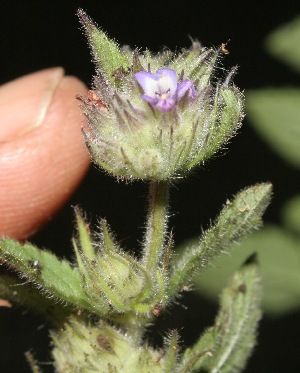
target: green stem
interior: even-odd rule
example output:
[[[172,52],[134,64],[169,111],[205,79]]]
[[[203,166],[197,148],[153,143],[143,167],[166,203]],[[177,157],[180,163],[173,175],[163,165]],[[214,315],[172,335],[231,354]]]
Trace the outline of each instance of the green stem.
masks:
[[[165,238],[169,195],[169,181],[153,181],[150,183],[149,194],[149,204],[148,217],[144,245],[144,255],[143,259],[144,263],[144,267],[151,271],[155,270],[159,263],[163,251]]]

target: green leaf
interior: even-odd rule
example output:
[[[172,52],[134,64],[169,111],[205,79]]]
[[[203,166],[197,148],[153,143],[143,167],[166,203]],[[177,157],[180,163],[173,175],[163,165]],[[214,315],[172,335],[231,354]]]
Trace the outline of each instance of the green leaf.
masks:
[[[284,204],[282,212],[282,216],[284,223],[285,226],[292,231],[298,234],[300,234],[300,195],[297,195],[291,199],[287,202]]]
[[[185,349],[184,354],[183,354],[179,363],[179,369],[176,370],[181,373],[189,373],[195,371],[199,371],[199,368],[204,364],[205,360],[211,358],[216,344],[217,335],[214,326],[206,330],[204,334],[200,337],[199,341],[193,346],[189,348]]]
[[[214,257],[221,254],[235,242],[255,229],[262,225],[262,215],[270,201],[272,188],[271,184],[267,183],[262,183],[245,189],[238,193],[232,202],[228,201],[218,217],[214,226],[204,233],[199,244],[194,244],[187,249],[183,248],[183,254],[175,265],[169,286],[171,295],[174,295],[184,287],[196,270],[209,264]]]
[[[72,310],[68,307],[58,303],[54,304],[53,300],[48,298],[44,296],[34,288],[28,284],[20,283],[20,281],[10,276],[2,275],[0,277],[0,297],[9,300],[13,305],[16,304],[24,306],[37,312],[41,314],[53,323],[60,327],[67,317],[71,314]]]
[[[299,168],[300,166],[300,103],[300,89],[291,88],[271,89],[265,89],[248,91],[246,98],[246,106],[248,113],[247,117],[257,131],[268,144],[280,155],[294,166]]]
[[[130,65],[126,54],[121,52],[119,46],[113,40],[109,39],[106,35],[101,29],[97,28],[93,22],[82,9],[79,9],[78,14],[81,23],[82,23],[94,56],[95,62],[100,71],[103,75],[111,84],[116,85],[116,80],[114,74],[117,70],[122,69],[126,72],[128,70]]]
[[[23,277],[24,277],[34,284],[41,290],[62,301],[72,303],[80,307],[89,308],[89,304],[85,301],[86,297],[83,291],[83,280],[77,268],[72,268],[69,262],[65,260],[59,260],[55,255],[43,250],[41,250],[28,243],[22,244],[11,239],[0,239],[0,258],[10,267],[15,270]]]
[[[270,53],[280,60],[286,63],[290,66],[300,72],[300,47],[299,49],[300,41],[300,18],[299,16],[292,21],[280,27],[276,30],[271,33],[267,38],[265,42],[267,48]]]
[[[237,373],[242,371],[251,352],[256,342],[256,335],[257,325],[261,315],[260,308],[261,292],[260,279],[256,262],[251,258],[241,269],[235,273],[222,293],[221,298],[221,307],[214,326],[208,330],[192,348],[187,350],[184,354],[181,362],[182,368],[180,372],[192,372],[196,371],[214,373]],[[193,361],[193,365],[189,364]],[[197,360],[197,353],[199,357]]]
[[[265,311],[270,314],[277,315],[292,311],[300,307],[300,240],[290,235],[283,230],[275,226],[268,226],[260,231],[253,234],[231,249],[232,255],[223,256],[215,259],[212,267],[208,268],[195,278],[195,288],[202,294],[217,301],[223,285],[228,279],[233,271],[250,255],[254,253],[258,253],[258,260],[260,264],[260,268],[264,293],[262,304]]]

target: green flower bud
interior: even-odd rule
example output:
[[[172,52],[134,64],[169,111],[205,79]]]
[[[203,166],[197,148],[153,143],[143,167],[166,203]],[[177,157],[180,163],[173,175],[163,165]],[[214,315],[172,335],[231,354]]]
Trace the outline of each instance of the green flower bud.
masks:
[[[52,353],[54,358],[55,371],[67,373],[92,372],[117,372],[128,373],[137,372],[146,373],[150,371],[154,373],[162,372],[161,366],[163,362],[161,351],[156,351],[148,346],[141,346],[134,341],[131,337],[102,322],[97,326],[87,325],[74,319],[64,326],[64,330],[58,333],[52,333],[52,337],[54,344],[54,349]]]
[[[112,237],[105,220],[101,220],[100,224],[101,228],[100,240],[93,242],[92,241],[86,225],[77,210],[76,212],[79,236],[78,239],[73,241],[79,270],[83,279],[83,290],[86,296],[86,301],[90,304],[89,309],[107,318],[118,319],[119,322],[126,319],[128,315],[140,315],[141,319],[144,319],[154,315],[153,311],[156,305],[164,303],[164,289],[165,285],[161,278],[162,276],[159,270],[156,276],[149,272],[134,258],[120,249]]]
[[[93,89],[86,98],[81,98],[83,102],[83,111],[88,121],[89,129],[85,131],[86,142],[94,161],[108,172],[119,178],[130,180],[136,179],[161,181],[181,177],[186,174],[194,167],[204,162],[223,146],[237,132],[243,115],[243,96],[231,82],[234,68],[222,83],[212,83],[215,79],[213,75],[221,49],[204,49],[195,42],[190,50],[183,50],[177,56],[168,51],[153,55],[148,50],[141,54],[136,51],[120,50],[115,42],[107,38],[103,31],[99,30],[81,10],[79,15],[89,39],[97,66],[97,75],[94,80]],[[107,63],[107,58],[111,58],[112,64]]]

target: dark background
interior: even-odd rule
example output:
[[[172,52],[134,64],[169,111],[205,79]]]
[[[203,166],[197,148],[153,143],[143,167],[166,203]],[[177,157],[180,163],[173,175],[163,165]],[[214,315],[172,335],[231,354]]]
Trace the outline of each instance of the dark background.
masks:
[[[228,46],[230,53],[224,60],[224,69],[237,64],[241,67],[234,83],[244,90],[266,86],[298,85],[300,77],[266,54],[262,47],[263,38],[276,27],[290,20],[299,13],[299,1],[199,1],[119,1],[38,1],[1,1],[0,7],[0,83],[37,70],[52,66],[63,66],[68,74],[76,75],[89,85],[94,71],[90,60],[89,51],[75,15],[77,8],[82,7],[105,30],[121,44],[143,47],[156,51],[165,45],[172,49],[190,46],[189,35],[200,40],[206,46],[218,45],[230,39]],[[260,140],[245,120],[242,130],[229,146],[224,157],[218,156],[188,180],[178,184],[171,194],[172,208],[171,226],[175,227],[175,239],[179,242],[191,236],[198,235],[201,227],[206,227],[211,219],[215,217],[225,200],[244,187],[262,181],[271,181],[274,185],[274,199],[265,216],[267,222],[280,223],[280,206],[288,199],[299,191],[300,180],[299,173],[270,151],[267,145]],[[31,240],[41,247],[51,249],[59,255],[70,256],[71,250],[70,238],[74,232],[72,205],[80,205],[87,213],[90,220],[96,224],[99,217],[106,217],[124,247],[137,249],[142,237],[145,213],[144,209],[148,186],[140,182],[129,185],[117,182],[92,167],[86,178],[72,199],[50,224]],[[22,353],[31,348],[38,360],[45,362],[50,359],[46,351],[49,344],[47,326],[42,319],[20,309],[0,309],[0,372],[30,372]],[[258,345],[245,372],[300,372],[300,360],[298,336],[300,329],[300,314],[295,313],[275,320],[264,319],[261,324]],[[157,337],[153,343],[158,343],[168,328],[179,328],[184,343],[191,344],[202,330],[213,322],[217,307],[190,293],[181,301],[187,308],[180,306],[174,307],[159,319]],[[51,371],[51,367],[45,363],[45,371]],[[165,320],[172,316],[173,322]]]

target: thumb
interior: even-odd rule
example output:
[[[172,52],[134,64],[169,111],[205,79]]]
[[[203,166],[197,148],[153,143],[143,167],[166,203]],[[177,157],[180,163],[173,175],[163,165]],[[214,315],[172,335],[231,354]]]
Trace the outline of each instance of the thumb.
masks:
[[[25,239],[34,233],[53,216],[58,209],[66,202],[82,179],[89,166],[89,156],[86,150],[80,129],[83,120],[75,98],[75,94],[86,94],[86,86],[76,78],[65,76],[62,68],[52,68],[28,75],[8,83],[0,87],[0,232],[0,236],[8,236],[19,239]]]

